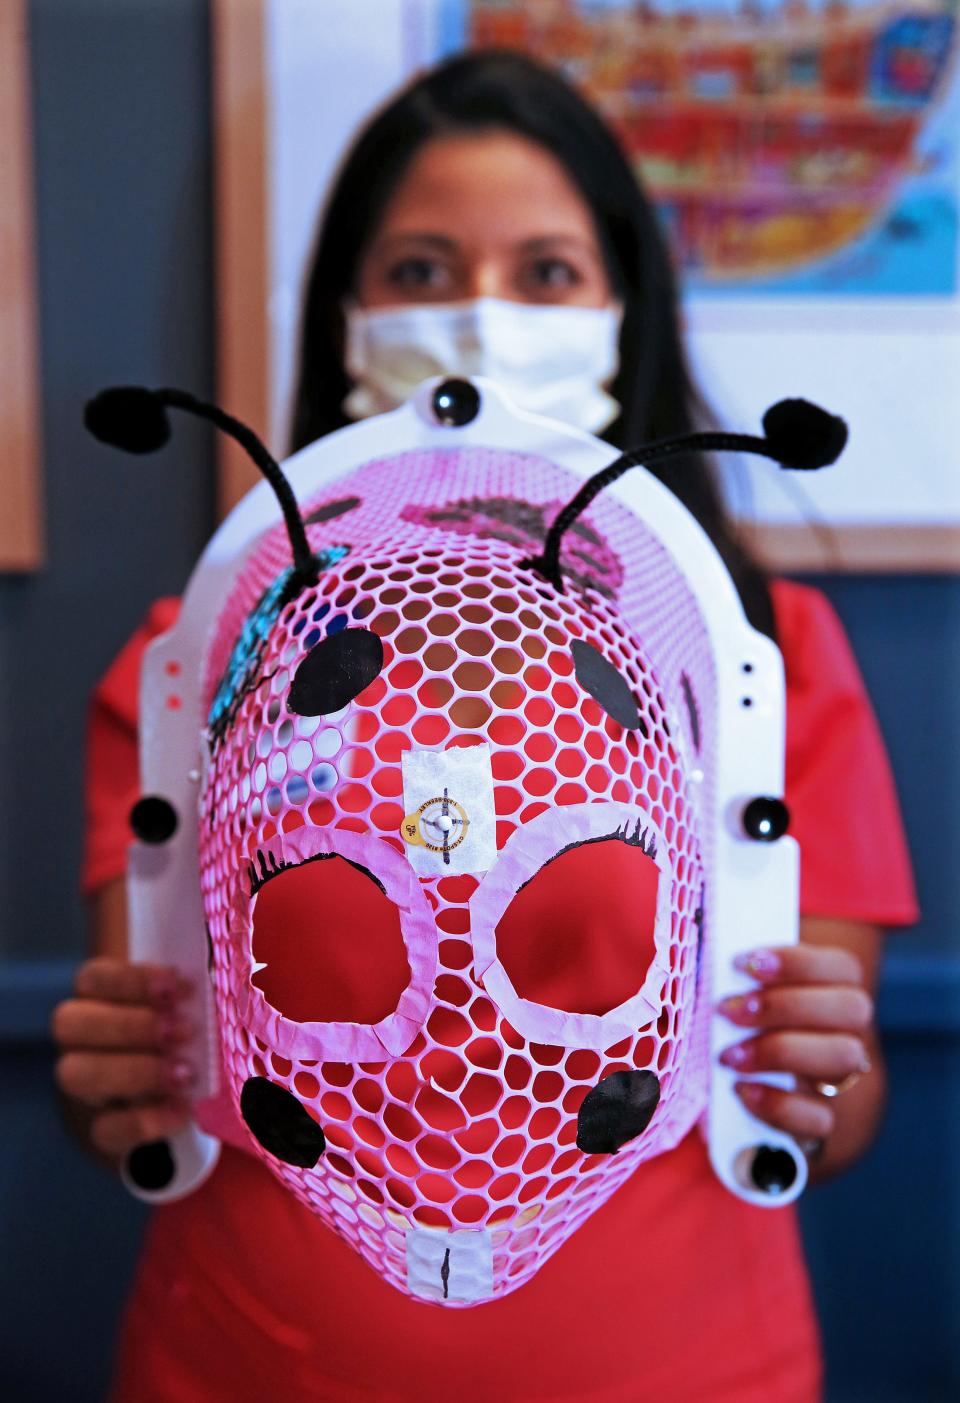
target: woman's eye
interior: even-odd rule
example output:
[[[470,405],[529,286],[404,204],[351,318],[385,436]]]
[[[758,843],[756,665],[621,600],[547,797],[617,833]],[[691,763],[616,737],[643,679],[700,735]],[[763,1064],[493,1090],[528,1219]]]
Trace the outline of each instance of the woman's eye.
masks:
[[[574,264],[565,259],[556,257],[545,257],[537,259],[528,265],[523,274],[524,280],[532,290],[549,293],[577,287],[582,281],[581,274]]]
[[[436,260],[417,256],[410,256],[397,261],[387,268],[386,277],[391,287],[404,291],[433,291],[443,289],[450,281],[450,271]]]

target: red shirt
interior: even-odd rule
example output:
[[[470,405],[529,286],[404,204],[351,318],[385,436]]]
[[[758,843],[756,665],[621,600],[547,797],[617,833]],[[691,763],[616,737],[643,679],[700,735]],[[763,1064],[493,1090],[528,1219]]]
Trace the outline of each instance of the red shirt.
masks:
[[[280,1186],[257,1159],[226,1147],[213,1177],[195,1195],[155,1212],[123,1329],[114,1403],[253,1403],[278,1392],[290,1400],[429,1400],[594,1403],[809,1403],[819,1396],[820,1363],[816,1329],[793,1210],[752,1208],[730,1195],[715,1179],[696,1131],[675,1150],[647,1162],[545,1265],[529,1284],[502,1300],[453,1313],[426,1306],[392,1289]],[[912,879],[889,767],[870,704],[841,626],[826,600],[813,589],[776,581],[772,593],[788,683],[786,795],[802,852],[801,903],[803,912],[890,925],[917,919]],[[137,793],[136,722],[138,673],[144,646],[176,618],[177,601],[160,601],[97,688],[91,725],[87,891],[123,873],[129,808]]]

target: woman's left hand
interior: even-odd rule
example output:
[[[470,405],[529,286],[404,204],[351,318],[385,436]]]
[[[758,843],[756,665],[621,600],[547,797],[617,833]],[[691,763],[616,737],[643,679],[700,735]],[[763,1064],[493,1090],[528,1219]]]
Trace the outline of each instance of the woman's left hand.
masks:
[[[737,1081],[736,1090],[753,1115],[801,1141],[824,1142],[817,1168],[834,1173],[862,1153],[876,1132],[884,1096],[885,1079],[874,1030],[872,987],[876,972],[877,932],[870,927],[823,921],[811,930],[805,926],[801,944],[758,950],[737,960],[737,966],[757,981],[755,989],[721,1001],[718,1010],[736,1026],[751,1030],[752,1035],[726,1049],[719,1060],[747,1078],[762,1072],[785,1072],[797,1077],[796,1090],[788,1091],[750,1080]],[[833,1097],[816,1087],[839,1087],[848,1086]]]

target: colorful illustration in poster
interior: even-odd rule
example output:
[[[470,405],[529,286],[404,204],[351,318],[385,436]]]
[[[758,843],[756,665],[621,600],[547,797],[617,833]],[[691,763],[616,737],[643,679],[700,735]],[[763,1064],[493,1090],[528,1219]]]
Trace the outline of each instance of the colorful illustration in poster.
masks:
[[[587,92],[618,129],[657,201],[689,287],[699,292],[907,295],[954,294],[958,287],[958,205],[960,201],[960,86],[957,61],[957,0],[631,0],[444,0],[443,48],[509,46],[551,59]]]

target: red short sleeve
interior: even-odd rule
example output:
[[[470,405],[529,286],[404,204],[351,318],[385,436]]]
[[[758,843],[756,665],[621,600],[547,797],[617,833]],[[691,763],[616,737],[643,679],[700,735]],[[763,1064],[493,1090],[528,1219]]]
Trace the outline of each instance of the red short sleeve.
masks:
[[[887,925],[908,925],[919,917],[908,850],[888,758],[857,664],[839,620],[825,597],[813,588],[775,580],[772,591],[779,641],[785,664],[787,698],[786,799],[791,812],[791,832],[801,847],[801,909],[804,914],[836,917]]]
[[[179,611],[179,600],[167,598],[155,601],[137,632],[132,636],[99,683],[92,698],[88,722],[85,802],[86,806],[85,847],[81,887],[87,897],[108,882],[124,874],[130,833],[127,820],[130,808],[139,795],[139,775],[137,729],[140,668],[144,652],[152,640],[172,627]]]

